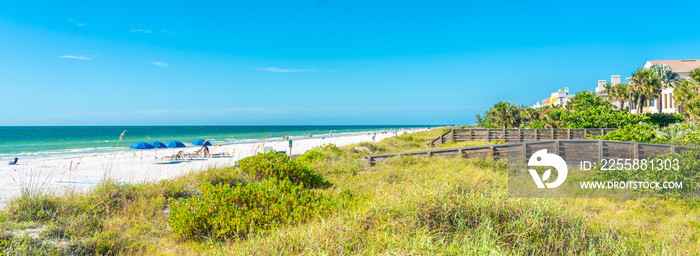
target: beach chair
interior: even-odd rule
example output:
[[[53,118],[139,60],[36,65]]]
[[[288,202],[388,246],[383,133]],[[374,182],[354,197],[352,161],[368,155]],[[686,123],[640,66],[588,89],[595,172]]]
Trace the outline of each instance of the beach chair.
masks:
[[[214,153],[210,156],[215,157],[229,157],[233,156],[229,153],[225,152],[220,152],[222,153]]]
[[[11,161],[7,164],[10,165],[16,165],[18,161],[18,158],[15,158],[14,161]]]
[[[199,156],[199,155],[201,151],[202,150],[198,150],[194,153],[191,153],[183,154],[183,157],[192,158],[200,157]]]
[[[176,154],[171,156],[165,156],[163,157],[164,161],[165,159],[174,160],[182,159],[184,158],[183,155],[184,151],[180,151]]]

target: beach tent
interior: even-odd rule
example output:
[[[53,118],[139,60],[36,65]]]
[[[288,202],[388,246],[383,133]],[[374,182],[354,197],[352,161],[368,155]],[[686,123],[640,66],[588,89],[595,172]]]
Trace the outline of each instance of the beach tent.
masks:
[[[156,148],[167,148],[167,147],[164,143],[157,141],[155,141],[149,144],[153,145]]]
[[[212,144],[207,140],[200,139],[200,140],[195,141],[194,140],[193,145],[204,146],[211,146]]]
[[[148,143],[143,142],[139,142],[139,143],[134,144],[129,148],[136,149],[151,149],[155,148],[154,146]]]
[[[187,146],[183,143],[178,141],[171,141],[166,144],[166,146],[169,148],[180,148],[185,147]]]

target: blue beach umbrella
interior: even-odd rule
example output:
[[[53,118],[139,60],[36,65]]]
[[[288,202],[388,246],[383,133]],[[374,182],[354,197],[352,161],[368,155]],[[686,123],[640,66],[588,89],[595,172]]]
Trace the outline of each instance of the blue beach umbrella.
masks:
[[[164,143],[157,141],[155,141],[149,144],[153,145],[156,148],[167,148],[167,147]]]
[[[200,139],[200,140],[195,141],[194,140],[193,145],[204,146],[211,146],[212,144],[207,140]]]
[[[152,145],[144,142],[141,142],[134,144],[129,148],[136,149],[151,149],[156,148]]]
[[[142,149],[140,150],[147,149],[151,149],[156,148],[152,145],[144,142],[140,142],[135,144],[134,144],[129,148],[136,149]],[[143,162],[143,151],[141,151],[141,162]]]
[[[183,143],[178,141],[171,141],[166,144],[166,146],[169,148],[180,148],[185,147],[187,146]]]

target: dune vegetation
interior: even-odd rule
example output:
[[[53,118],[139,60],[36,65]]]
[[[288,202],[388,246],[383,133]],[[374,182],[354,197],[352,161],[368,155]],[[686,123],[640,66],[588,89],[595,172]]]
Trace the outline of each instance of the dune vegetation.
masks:
[[[443,128],[426,132],[402,135],[374,143],[364,143],[338,148],[330,144],[311,150],[292,161],[273,153],[261,154],[241,161],[241,167],[226,167],[195,172],[177,179],[145,184],[124,184],[105,182],[86,194],[73,193],[58,195],[29,190],[11,202],[0,214],[0,249],[6,254],[73,254],[77,255],[146,254],[175,255],[200,254],[261,254],[419,254],[492,254],[547,255],[551,254],[694,255],[700,250],[700,205],[696,199],[510,199],[507,192],[507,162],[488,159],[395,157],[377,166],[368,167],[362,164],[362,157],[371,154],[428,149],[426,140],[442,134]],[[486,142],[460,142],[440,146],[447,147],[482,145]]]

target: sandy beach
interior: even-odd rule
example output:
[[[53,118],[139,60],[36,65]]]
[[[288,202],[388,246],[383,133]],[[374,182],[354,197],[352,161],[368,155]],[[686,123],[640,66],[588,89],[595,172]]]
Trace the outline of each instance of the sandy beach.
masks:
[[[289,151],[289,144],[287,140],[268,141],[254,143],[238,144],[209,147],[212,154],[226,154],[231,156],[206,158],[200,157],[177,160],[168,160],[166,156],[171,156],[180,151],[187,153],[193,153],[201,147],[191,145],[186,148],[149,150],[128,150],[109,153],[67,155],[69,156],[26,159],[20,159],[17,165],[0,164],[0,207],[4,207],[8,201],[17,196],[25,189],[46,191],[56,193],[61,193],[71,190],[85,192],[100,182],[108,179],[113,181],[129,183],[154,182],[161,180],[175,178],[186,173],[200,171],[215,167],[233,166],[238,160],[255,154],[271,147],[274,151]],[[300,154],[314,147],[330,143],[340,146],[363,142],[372,142],[372,136],[367,133],[358,133],[357,135],[335,136],[325,135],[307,139],[293,140],[292,154]],[[404,133],[401,131],[397,133],[382,134],[378,132],[375,139],[377,141]],[[426,129],[405,130],[409,133],[421,131]]]

